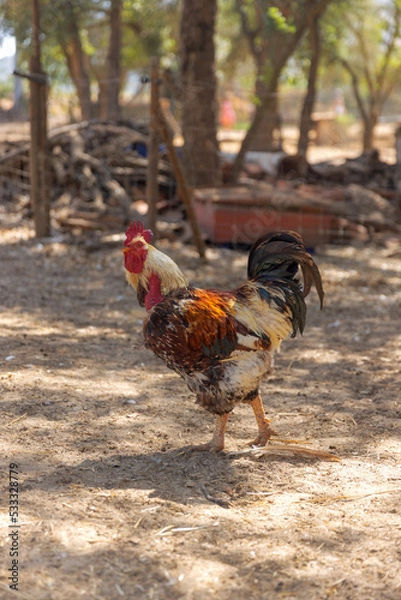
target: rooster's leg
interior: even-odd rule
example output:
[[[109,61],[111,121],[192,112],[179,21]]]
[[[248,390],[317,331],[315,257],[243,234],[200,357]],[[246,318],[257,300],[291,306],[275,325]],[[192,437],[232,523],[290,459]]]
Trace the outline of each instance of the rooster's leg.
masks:
[[[224,447],[224,437],[228,419],[229,413],[221,415],[217,415],[216,418],[215,430],[212,439],[208,442],[203,444],[197,445],[192,445],[188,448],[193,451],[206,451],[217,452],[221,451]]]
[[[270,420],[266,417],[260,393],[254,400],[250,402],[258,425],[258,434],[255,440],[249,443],[249,445],[262,446],[266,445],[271,436],[277,434],[270,426]]]

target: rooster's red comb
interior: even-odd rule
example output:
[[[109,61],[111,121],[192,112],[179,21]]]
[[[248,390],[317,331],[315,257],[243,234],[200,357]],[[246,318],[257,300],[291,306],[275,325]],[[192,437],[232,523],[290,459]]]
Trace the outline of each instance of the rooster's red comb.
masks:
[[[126,232],[126,239],[123,246],[128,246],[132,240],[136,237],[140,235],[144,238],[146,242],[150,243],[152,239],[153,235],[152,230],[144,228],[144,223],[140,221],[136,221],[131,223]]]

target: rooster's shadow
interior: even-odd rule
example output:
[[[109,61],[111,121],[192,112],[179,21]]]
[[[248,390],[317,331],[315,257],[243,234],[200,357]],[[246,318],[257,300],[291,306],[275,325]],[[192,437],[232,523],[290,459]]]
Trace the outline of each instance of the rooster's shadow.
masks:
[[[302,457],[265,457],[256,459],[249,456],[232,456],[228,453],[192,452],[187,446],[160,452],[124,455],[116,454],[98,459],[87,459],[76,465],[62,464],[50,476],[54,486],[84,486],[90,489],[120,490],[131,489],[149,491],[148,498],[173,502],[184,505],[198,503],[204,504],[211,501],[215,494],[219,497],[226,497],[227,490],[245,489],[248,485],[252,487],[252,476],[253,470],[251,466],[254,462],[279,462],[292,463],[294,467],[300,463],[310,463],[309,459]],[[47,486],[51,482],[47,478]],[[272,465],[265,467],[270,470]]]

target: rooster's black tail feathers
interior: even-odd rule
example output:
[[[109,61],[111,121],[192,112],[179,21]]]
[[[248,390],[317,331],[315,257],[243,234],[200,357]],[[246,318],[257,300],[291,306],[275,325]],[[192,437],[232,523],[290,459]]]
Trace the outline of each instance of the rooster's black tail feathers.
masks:
[[[302,239],[298,233],[291,231],[269,233],[257,240],[251,248],[248,260],[248,278],[264,283],[276,280],[288,280],[297,282],[296,275],[300,266],[303,278],[302,296],[306,297],[314,284],[320,300],[320,305],[323,306],[324,292],[320,272],[312,257],[307,251]]]

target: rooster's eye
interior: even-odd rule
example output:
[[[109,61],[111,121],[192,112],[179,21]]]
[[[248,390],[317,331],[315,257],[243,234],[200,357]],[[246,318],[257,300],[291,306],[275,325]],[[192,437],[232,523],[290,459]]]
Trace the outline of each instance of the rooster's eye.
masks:
[[[135,247],[139,249],[140,248],[142,248],[143,244],[141,242],[137,242],[135,245]]]

